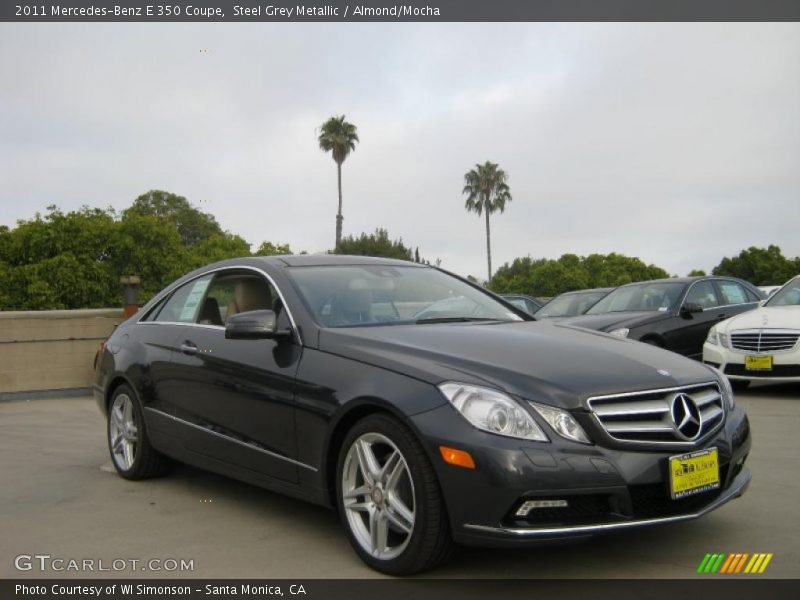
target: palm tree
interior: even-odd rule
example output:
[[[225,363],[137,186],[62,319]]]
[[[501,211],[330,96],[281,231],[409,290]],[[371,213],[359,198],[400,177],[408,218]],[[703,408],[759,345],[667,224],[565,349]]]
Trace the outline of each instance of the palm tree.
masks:
[[[462,194],[467,194],[465,209],[470,212],[475,212],[480,216],[485,213],[487,253],[488,275],[487,284],[491,282],[492,277],[490,231],[490,214],[496,211],[503,213],[506,203],[512,200],[509,187],[506,182],[508,176],[497,164],[487,161],[482,165],[476,163],[475,168],[466,173],[464,178],[465,184]]]
[[[321,126],[318,139],[320,148],[326,152],[331,151],[333,159],[337,165],[338,189],[338,210],[336,218],[336,249],[340,245],[342,234],[342,185],[341,170],[342,164],[351,151],[355,151],[355,146],[359,139],[356,130],[356,126],[346,121],[344,116],[331,117]]]

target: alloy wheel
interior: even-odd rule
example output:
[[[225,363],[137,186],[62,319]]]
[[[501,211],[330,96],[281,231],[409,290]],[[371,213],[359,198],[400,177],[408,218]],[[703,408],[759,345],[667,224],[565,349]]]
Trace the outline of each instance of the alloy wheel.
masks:
[[[139,431],[132,399],[128,394],[122,393],[115,396],[109,415],[109,437],[112,456],[118,468],[124,471],[129,471],[133,466],[139,446]]]
[[[383,434],[372,432],[359,436],[351,445],[344,460],[341,491],[347,522],[354,536],[363,550],[379,560],[390,560],[401,554],[407,546],[413,534],[415,521],[415,505],[414,484],[405,458],[396,445]]]

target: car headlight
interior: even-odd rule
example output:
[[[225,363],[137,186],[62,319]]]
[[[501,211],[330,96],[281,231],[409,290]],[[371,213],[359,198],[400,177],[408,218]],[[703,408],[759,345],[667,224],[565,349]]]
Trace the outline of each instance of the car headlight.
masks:
[[[708,364],[704,365],[713,372],[717,378],[720,385],[720,389],[729,409],[732,410],[735,406],[735,396],[730,382],[723,372],[717,368]]]
[[[563,410],[551,406],[530,402],[529,403],[536,411],[548,424],[557,433],[562,437],[574,441],[587,444],[591,443],[587,435],[578,422],[573,418],[571,414]]]
[[[729,410],[733,410],[735,406],[735,398],[733,389],[731,384],[727,377],[721,372],[717,370],[719,376],[721,388],[723,392],[723,395],[727,398]]]
[[[726,348],[730,348],[729,338],[727,334],[719,332],[715,330],[710,330],[707,336],[706,342],[712,345],[718,345]]]
[[[629,333],[629,328],[620,328],[612,330],[608,333],[611,335],[620,338],[627,338],[627,337]]]
[[[550,441],[546,435],[528,412],[508,395],[493,389],[452,382],[439,384],[438,388],[451,403],[472,425],[481,430],[505,436],[544,442]]]

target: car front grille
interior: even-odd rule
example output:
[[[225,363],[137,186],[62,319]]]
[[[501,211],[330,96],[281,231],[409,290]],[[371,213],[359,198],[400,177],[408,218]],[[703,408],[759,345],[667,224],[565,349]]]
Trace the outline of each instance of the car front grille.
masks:
[[[718,429],[723,423],[725,414],[724,401],[718,383],[709,383],[697,385],[597,397],[588,399],[588,405],[600,425],[609,436],[620,443],[661,445],[666,444],[694,444],[700,442]],[[686,405],[690,406],[689,413],[696,418],[679,427],[684,420]]]
[[[731,333],[730,338],[732,347],[739,350],[757,353],[767,353],[791,350],[797,345],[798,339],[800,339],[800,332],[793,330],[741,330]]]

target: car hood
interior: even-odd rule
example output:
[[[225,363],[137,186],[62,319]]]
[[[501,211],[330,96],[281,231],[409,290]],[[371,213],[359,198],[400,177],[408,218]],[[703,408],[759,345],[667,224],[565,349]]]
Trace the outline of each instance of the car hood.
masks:
[[[361,327],[321,330],[320,350],[396,371],[435,384],[450,380],[494,387],[528,399],[539,400],[569,408],[585,406],[584,400],[590,396],[648,389],[656,389],[715,380],[707,366],[655,347],[546,321],[535,322],[463,323]]]
[[[619,328],[625,327],[629,329],[659,321],[669,316],[669,313],[665,311],[625,311],[623,312],[616,312],[586,315],[565,318],[560,321],[562,323],[599,331],[610,331]]]
[[[800,329],[800,306],[779,306],[775,307],[762,307],[739,314],[720,323],[715,328],[724,333],[745,329]]]

